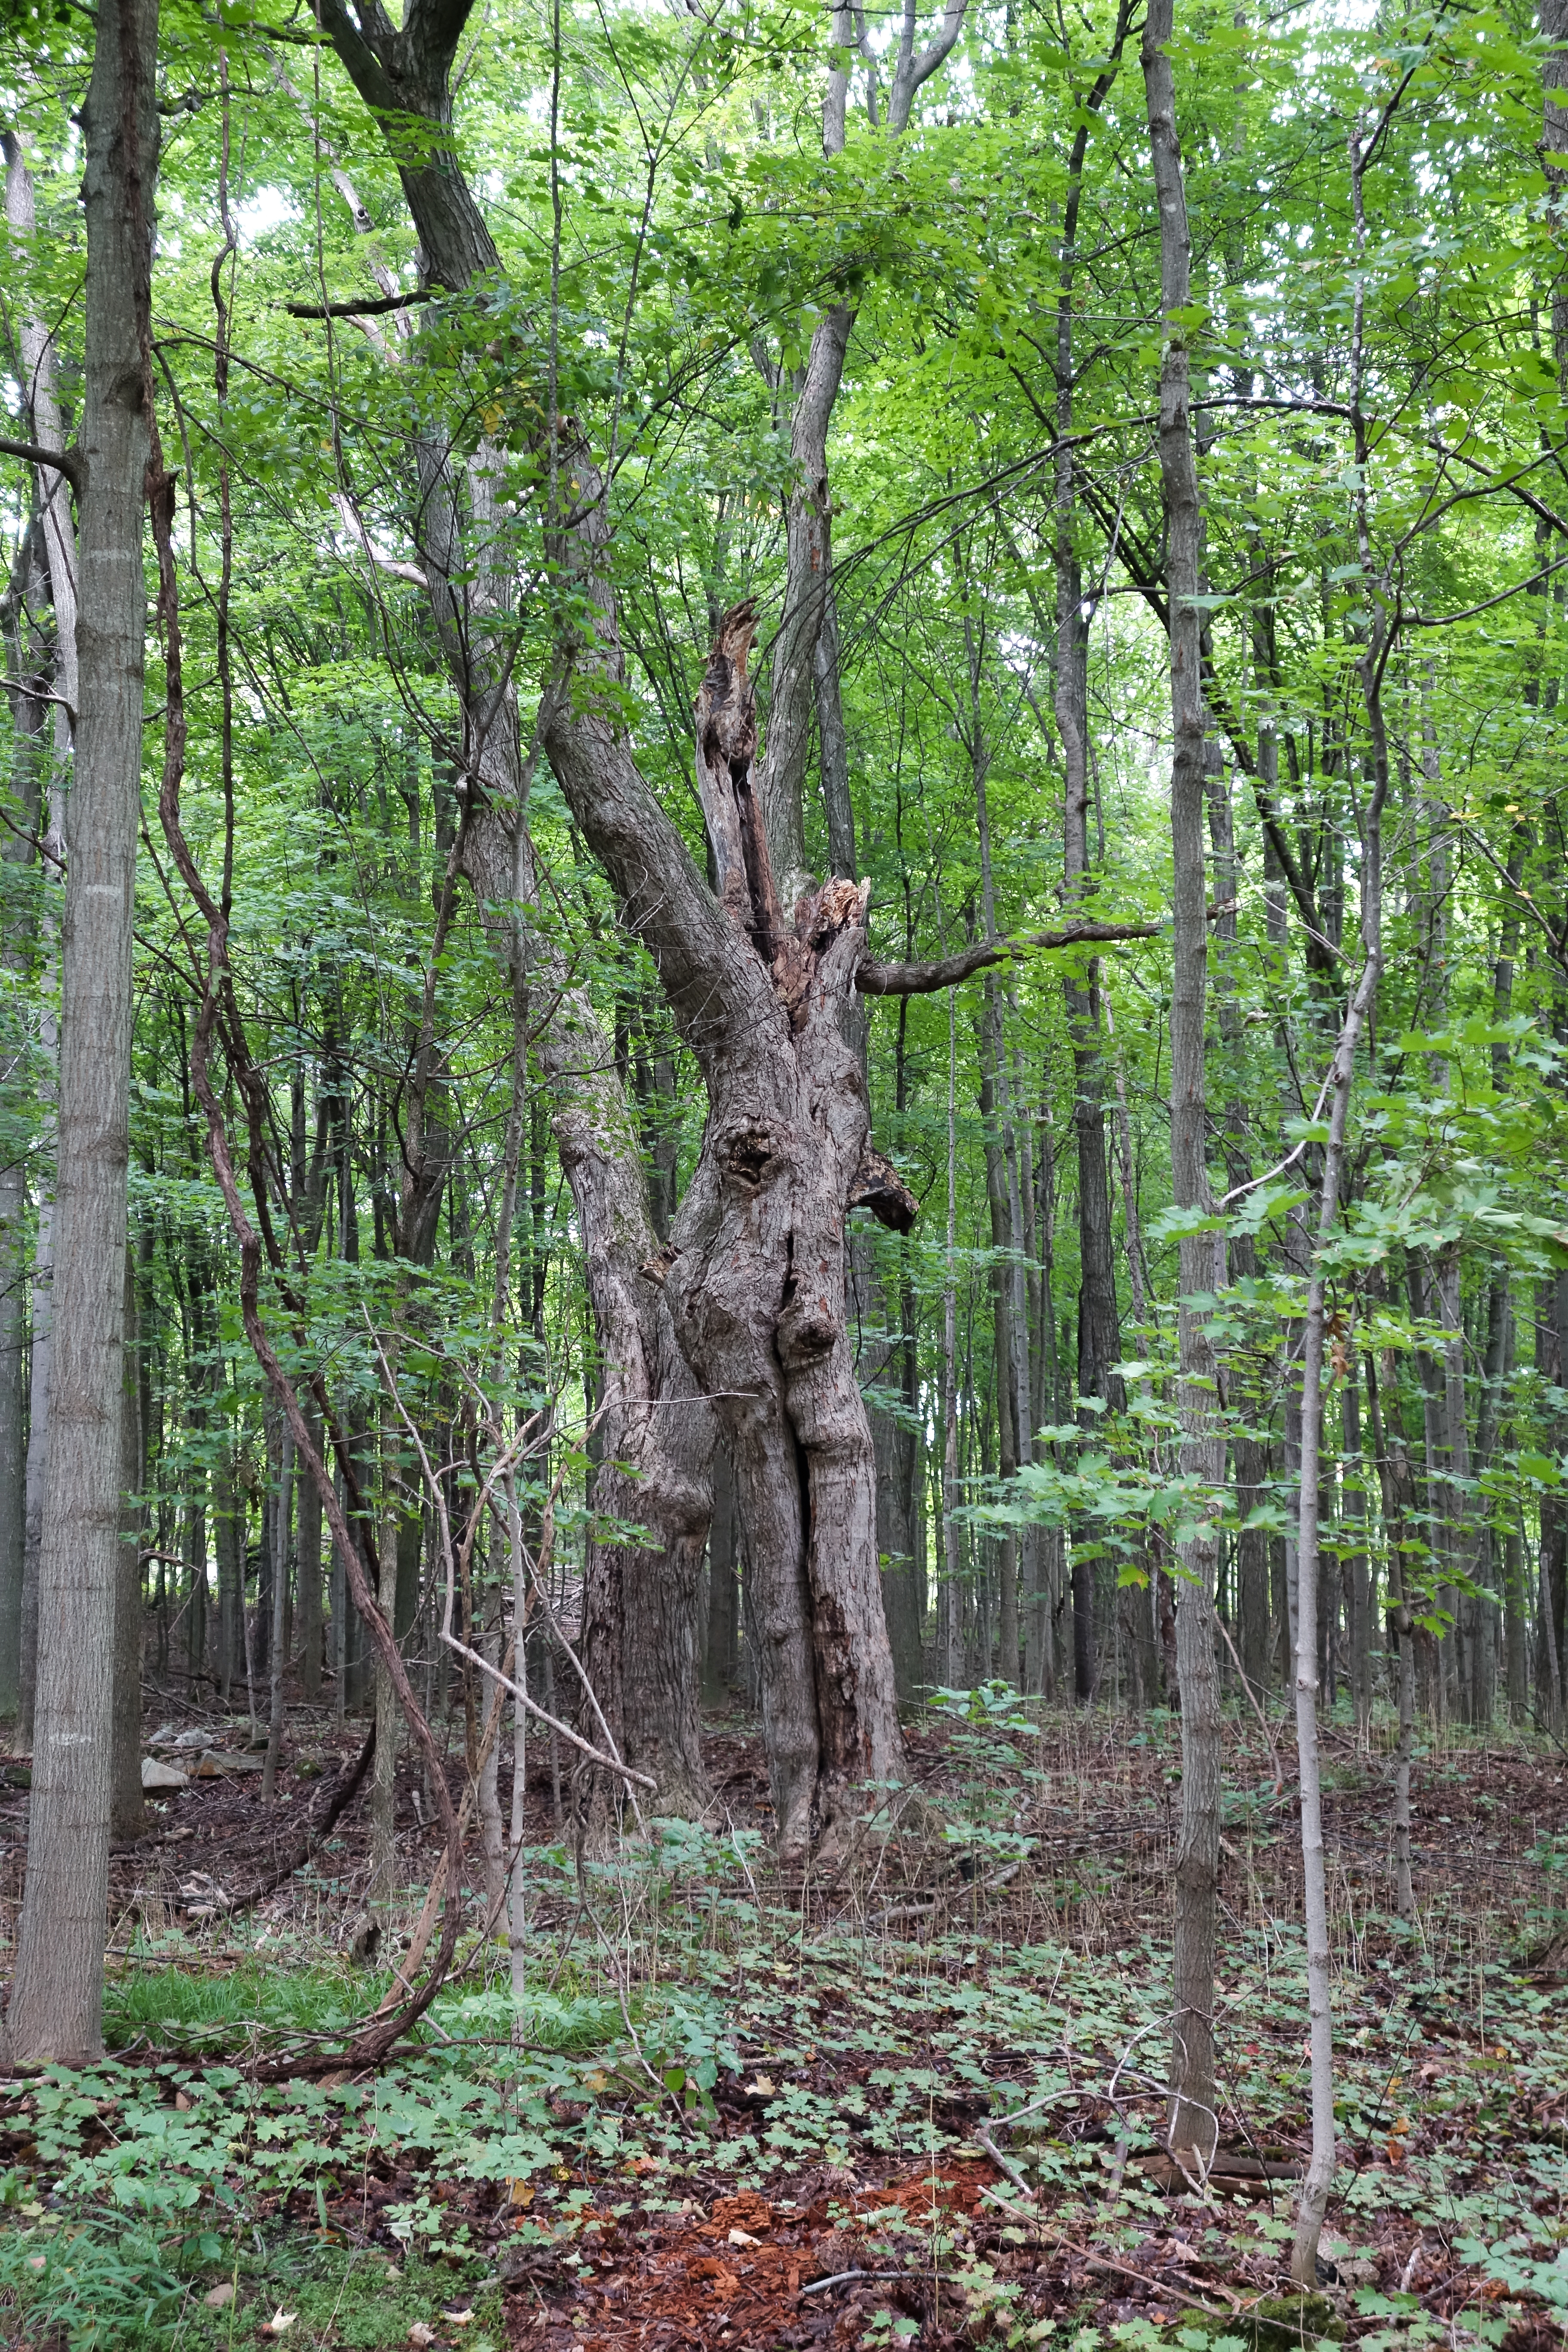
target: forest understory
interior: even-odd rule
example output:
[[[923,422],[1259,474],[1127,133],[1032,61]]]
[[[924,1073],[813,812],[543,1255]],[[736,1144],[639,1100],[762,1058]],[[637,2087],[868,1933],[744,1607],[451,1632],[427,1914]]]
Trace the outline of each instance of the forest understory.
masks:
[[[1300,1846],[1288,1740],[1280,1789],[1256,1720],[1226,1722],[1217,2016],[1221,2148],[1207,2181],[1184,2179],[1163,2147],[1171,1864],[1180,1811],[1175,1718],[1043,1710],[1038,1738],[990,1734],[927,1713],[909,1728],[919,1826],[874,1831],[837,1873],[786,1876],[774,1867],[759,1727],[742,1714],[704,1720],[713,1814],[581,1856],[559,1838],[548,1744],[534,1750],[522,1860],[529,1892],[520,2004],[505,1944],[480,1937],[486,1890],[476,1854],[458,1965],[415,2038],[382,2068],[352,2074],[335,2061],[389,1988],[440,1848],[418,1763],[397,1776],[398,1886],[378,1956],[359,1960],[370,1863],[363,1803],[353,1804],[312,1864],[248,1911],[226,1906],[266,1875],[361,1746],[358,1727],[293,1707],[275,1805],[237,1769],[150,1800],[148,1835],[114,1854],[105,2060],[5,2086],[0,2329],[8,2347],[205,2346],[667,2347],[988,2343],[1285,2348],[1315,2339],[1554,2352],[1568,2320],[1564,2228],[1568,2117],[1568,1756],[1533,1735],[1430,1734],[1413,1776],[1415,1921],[1393,1919],[1390,1725],[1361,1753],[1349,1721],[1323,1725],[1341,2156],[1314,2298],[1289,2286],[1289,2216],[1309,2138]],[[249,1723],[150,1688],[153,1752],[246,1759]],[[5,1931],[13,1936],[25,1862],[26,1767],[12,1763],[0,1802]]]
[[[1568,0],[0,0],[0,2339],[7,2352],[469,2352],[1051,2344],[1080,2352],[1568,2351]]]

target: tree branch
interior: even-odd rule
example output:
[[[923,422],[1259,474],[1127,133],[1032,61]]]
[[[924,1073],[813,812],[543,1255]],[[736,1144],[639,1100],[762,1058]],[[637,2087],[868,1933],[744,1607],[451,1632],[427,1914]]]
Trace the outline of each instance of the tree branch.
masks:
[[[33,443],[0,436],[0,452],[31,464],[49,467],[64,477],[80,496],[83,481],[83,468],[79,452],[75,450],[53,451]]]
[[[908,995],[934,992],[960,983],[976,972],[1029,949],[1058,950],[1086,942],[1116,942],[1160,936],[1159,923],[1121,924],[1084,919],[1055,931],[1021,934],[1016,937],[979,942],[950,957],[931,963],[884,963],[872,959],[863,959],[857,975],[858,990],[866,994]]]
[[[323,320],[331,318],[373,316],[396,312],[412,304],[432,300],[445,294],[448,290],[442,287],[427,287],[378,297],[344,299],[314,304],[289,301],[284,306],[290,316],[307,320]]]

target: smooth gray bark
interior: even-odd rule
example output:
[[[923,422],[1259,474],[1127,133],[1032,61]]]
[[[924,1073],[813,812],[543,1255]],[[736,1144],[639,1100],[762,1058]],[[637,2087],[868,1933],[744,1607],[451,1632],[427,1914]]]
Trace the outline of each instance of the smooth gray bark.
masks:
[[[1344,1562],[1351,1685],[1358,1743],[1364,1749],[1369,1743],[1373,1689],[1373,1611],[1368,1554],[1365,1540],[1366,1505],[1363,1465],[1361,1458],[1360,1390],[1353,1379],[1343,1386],[1342,1414],[1343,1448],[1342,1507],[1348,1539],[1354,1538]]]
[[[1152,0],[1146,17],[1142,51],[1154,184],[1160,213],[1164,348],[1161,372],[1159,446],[1166,520],[1171,698],[1174,742],[1171,786],[1173,947],[1170,1021],[1173,1198],[1177,1208],[1205,1213],[1211,1203],[1205,1166],[1205,1021],[1206,978],[1205,805],[1198,578],[1201,509],[1192,423],[1189,359],[1181,316],[1190,304],[1190,248],[1169,45],[1173,32],[1173,0]],[[1177,1851],[1173,1951],[1174,2010],[1169,2137],[1172,2147],[1211,2158],[1217,2140],[1213,2011],[1219,1840],[1220,1727],[1214,1617],[1218,1545],[1207,1519],[1181,1549],[1175,1635],[1182,1724],[1182,1803]],[[1206,1233],[1180,1241],[1179,1380],[1183,1466],[1205,1492],[1216,1493],[1224,1475],[1223,1444],[1215,1422],[1213,1351],[1200,1315],[1188,1302],[1212,1287],[1213,1247]]]
[[[838,631],[832,577],[831,502],[826,447],[857,307],[843,301],[829,305],[818,320],[805,364],[792,385],[791,453],[794,485],[785,509],[786,563],[784,610],[773,649],[765,764],[762,785],[769,851],[781,904],[787,918],[812,879],[805,867],[805,792],[814,703],[818,718],[831,870],[840,878],[854,878],[854,840],[838,687]],[[907,129],[915,96],[950,55],[962,29],[968,0],[948,0],[933,40],[917,50],[917,0],[905,0],[887,107],[886,131],[895,138]],[[862,49],[852,7],[829,5],[833,51],[824,91],[822,142],[825,158],[838,156],[845,145],[851,58]],[[868,111],[874,127],[878,113],[876,71],[868,58]]]
[[[1341,1024],[1329,1077],[1329,1134],[1323,1152],[1315,1249],[1309,1278],[1302,1355],[1298,1622],[1295,1658],[1295,1696],[1310,2016],[1311,2147],[1298,2211],[1290,2273],[1299,2285],[1317,2284],[1317,2251],[1335,2164],[1331,1966],[1317,1720],[1318,1670],[1316,1592],[1320,1540],[1319,1475],[1327,1318],[1323,1260],[1339,1216],[1352,1076],[1362,1029],[1375,999],[1382,961],[1381,823],[1390,774],[1381,695],[1387,643],[1383,583],[1373,570],[1367,508],[1368,436],[1361,407],[1364,280],[1358,275],[1354,298],[1351,362],[1352,428],[1355,443],[1358,548],[1372,614],[1368,640],[1358,665],[1370,740],[1373,781],[1363,819],[1360,875],[1363,969]],[[1352,128],[1350,152],[1359,263],[1366,240],[1361,197],[1359,130]]]
[[[1365,1381],[1383,1504],[1388,1565],[1387,1628],[1395,1654],[1398,1742],[1395,1751],[1393,1814],[1396,1912],[1401,1918],[1415,1918],[1411,1846],[1412,1814],[1410,1799],[1415,1707],[1415,1651],[1413,1618],[1406,1589],[1405,1547],[1415,1539],[1415,1503],[1414,1476],[1398,1423],[1397,1361],[1391,1349],[1384,1354],[1384,1388],[1382,1394],[1371,1353],[1365,1359]],[[1389,1418],[1384,1418],[1384,1396]]]

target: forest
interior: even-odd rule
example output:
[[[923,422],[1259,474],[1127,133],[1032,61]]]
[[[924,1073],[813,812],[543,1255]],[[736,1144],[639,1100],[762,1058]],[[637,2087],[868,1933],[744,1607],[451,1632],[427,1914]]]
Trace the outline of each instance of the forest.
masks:
[[[20,2352],[242,2347],[1057,2346],[1080,2352],[1561,2348],[1568,2321],[1568,7],[1560,0],[0,0],[0,2341]]]

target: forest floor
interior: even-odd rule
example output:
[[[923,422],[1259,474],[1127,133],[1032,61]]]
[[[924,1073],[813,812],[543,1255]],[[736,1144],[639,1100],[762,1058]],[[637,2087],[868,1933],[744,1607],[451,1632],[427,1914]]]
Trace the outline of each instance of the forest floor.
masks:
[[[0,2084],[0,2341],[12,2347],[429,2347],[748,2352],[794,2346],[1047,2344],[1078,2352],[1279,2352],[1313,2339],[1559,2352],[1568,2344],[1568,1759],[1548,1741],[1430,1738],[1415,1772],[1417,1921],[1392,1922],[1387,1758],[1331,1728],[1325,1802],[1334,1919],[1341,2148],[1319,2295],[1292,2302],[1286,2283],[1293,2180],[1306,2145],[1305,1990],[1290,1750],[1281,1794],[1255,1720],[1228,1724],[1220,1964],[1221,2158],[1207,2181],[1185,2180],[1160,2148],[1179,1728],[1170,1717],[1047,1714],[1037,1735],[979,1706],[975,1722],[924,1715],[910,1731],[920,1804],[834,1874],[785,1883],[768,1865],[766,1785],[754,1724],[714,1720],[705,1743],[717,1803],[707,1826],[665,1825],[595,1860],[558,1839],[547,1752],[534,1750],[528,1826],[526,1992],[514,2002],[507,1950],[472,1932],[414,2048],[359,2077],[333,2061],[393,1979],[345,1950],[367,1865],[363,1796],[309,1869],[247,1912],[223,1907],[288,1847],[360,1733],[294,1709],[277,1805],[264,1811],[254,1772],[195,1780],[152,1806],[148,1837],[114,1858],[107,2059],[90,2072]],[[386,1940],[407,1933],[437,1849],[418,1769],[399,1771],[400,1859],[408,1889]],[[0,1772],[0,1960],[14,1932],[26,1839],[25,1771]],[[154,1696],[148,1734],[191,1729],[238,1758],[249,1727]]]

